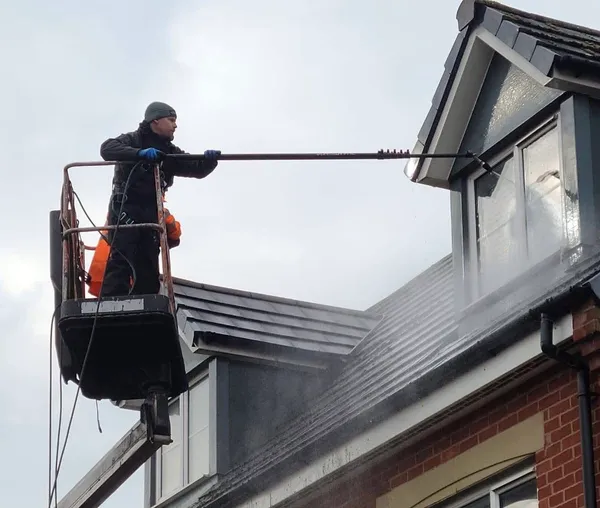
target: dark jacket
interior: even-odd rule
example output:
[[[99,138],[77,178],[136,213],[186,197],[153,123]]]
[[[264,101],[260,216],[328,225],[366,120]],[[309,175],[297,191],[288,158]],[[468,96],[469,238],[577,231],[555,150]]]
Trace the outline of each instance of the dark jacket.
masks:
[[[139,128],[135,131],[122,134],[117,137],[108,139],[102,143],[100,150],[101,157],[107,161],[116,161],[113,180],[113,185],[120,187],[124,186],[131,170],[141,158],[136,154],[140,149],[152,147],[169,154],[177,154],[186,153],[171,142],[156,135],[147,124],[141,123]],[[215,168],[218,162],[198,161],[185,161],[166,158],[163,162],[162,171],[163,185],[167,188],[172,185],[175,176],[200,179],[207,177]],[[144,161],[136,169],[129,182],[127,193],[127,200],[148,199],[155,199],[155,189],[152,168],[153,162]]]

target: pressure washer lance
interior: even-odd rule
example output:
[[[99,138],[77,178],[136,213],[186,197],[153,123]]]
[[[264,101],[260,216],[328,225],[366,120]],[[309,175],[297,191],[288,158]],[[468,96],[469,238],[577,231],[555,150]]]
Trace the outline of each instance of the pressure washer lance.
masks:
[[[487,171],[494,172],[489,164],[482,160],[474,153],[467,151],[463,153],[430,153],[414,154],[407,151],[388,150],[379,151],[374,153],[274,153],[268,154],[264,153],[250,154],[220,154],[216,160],[244,161],[259,160],[347,160],[351,159],[356,160],[379,159],[377,160],[394,159],[407,159],[416,158],[420,159],[433,158],[467,158],[472,159],[479,164]],[[206,158],[203,154],[163,154],[167,158],[181,159],[188,160],[202,160]]]

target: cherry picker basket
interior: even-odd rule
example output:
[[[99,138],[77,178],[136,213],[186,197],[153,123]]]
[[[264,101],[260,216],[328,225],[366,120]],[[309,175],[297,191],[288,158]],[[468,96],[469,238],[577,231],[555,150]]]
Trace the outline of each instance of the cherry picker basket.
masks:
[[[80,227],[75,208],[73,188],[69,176],[69,169],[73,167],[113,165],[114,162],[71,163],[65,167],[60,209],[50,212],[51,250],[51,272],[55,295],[56,313],[55,342],[61,374],[65,382],[72,381],[78,384],[83,395],[91,399],[107,399],[118,401],[146,398],[149,390],[158,391],[169,397],[174,397],[187,390],[188,386],[176,322],[174,294],[164,216],[159,164],[153,165],[158,214],[156,223],[122,224],[116,226]],[[162,267],[161,289],[159,294],[134,295],[94,298],[86,297],[85,247],[80,234],[91,231],[105,231],[117,227],[119,231],[129,228],[150,228],[159,232]]]

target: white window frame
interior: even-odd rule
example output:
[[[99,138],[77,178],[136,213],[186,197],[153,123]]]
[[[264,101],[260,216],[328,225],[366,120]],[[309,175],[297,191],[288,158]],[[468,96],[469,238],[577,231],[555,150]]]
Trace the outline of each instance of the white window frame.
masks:
[[[496,475],[497,480],[490,480],[480,487],[471,492],[467,495],[458,494],[449,500],[435,505],[435,508],[462,508],[489,495],[489,502],[490,508],[500,508],[500,496],[505,493],[519,486],[532,480],[537,481],[534,465],[517,470],[519,471],[504,476]],[[538,499],[538,507],[539,505],[539,497]]]
[[[474,304],[508,285],[524,273],[538,265],[542,265],[561,251],[565,242],[564,235],[565,206],[564,187],[564,172],[562,152],[562,137],[561,118],[559,113],[555,113],[537,125],[505,149],[488,161],[489,165],[493,168],[507,158],[512,157],[514,165],[515,184],[518,186],[516,200],[517,212],[520,218],[519,227],[520,245],[525,249],[527,235],[525,225],[525,180],[523,158],[523,149],[530,145],[555,128],[558,134],[558,163],[561,186],[561,216],[563,224],[561,234],[563,238],[557,251],[551,254],[533,266],[524,264],[523,270],[512,277],[508,277],[501,285],[490,292],[481,291],[479,269],[479,258],[477,246],[476,202],[475,189],[476,179],[488,172],[482,168],[475,171],[467,177],[466,188],[467,193],[465,210],[467,225],[467,235],[463,252],[466,261],[465,265],[467,277],[467,288],[470,296],[468,300],[470,305]],[[524,261],[527,258],[527,254],[523,251],[520,255]]]
[[[180,457],[182,474],[179,487],[163,495],[162,490],[162,447],[156,452],[152,474],[154,483],[154,499],[153,506],[163,502],[168,499],[173,497],[186,488],[192,483],[202,480],[202,477],[189,481],[189,392],[197,385],[203,382],[211,383],[207,370],[189,382],[189,390],[168,402],[169,406],[177,401],[180,403],[181,425],[182,452]],[[210,416],[209,419],[209,455],[211,451],[210,447],[214,446],[210,437]],[[210,412],[210,400],[207,409]],[[212,469],[208,474],[212,474]]]

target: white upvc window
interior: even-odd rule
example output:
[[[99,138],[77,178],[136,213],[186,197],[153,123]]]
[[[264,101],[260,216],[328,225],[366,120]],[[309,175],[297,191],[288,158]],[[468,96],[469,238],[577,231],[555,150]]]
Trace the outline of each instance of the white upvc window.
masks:
[[[435,508],[538,508],[537,482],[533,468],[528,468],[515,473],[487,483],[483,486],[473,489],[466,495],[459,495],[448,501],[435,505]]]
[[[171,422],[172,443],[162,447],[156,454],[155,469],[155,495],[156,503],[164,500],[191,483],[210,473],[210,446],[209,419],[210,410],[209,395],[209,378],[206,374],[191,383],[188,391],[171,401],[169,407]]]
[[[481,298],[500,288],[528,270],[559,254],[563,243],[565,222],[564,217],[560,132],[560,119],[555,116],[489,161],[493,172],[481,169],[469,177],[467,183],[467,239],[465,251],[471,301]]]

